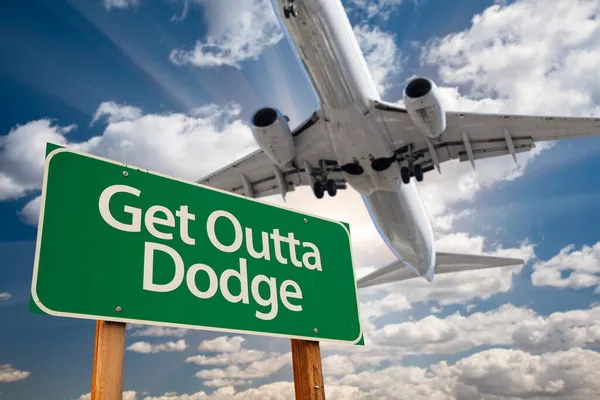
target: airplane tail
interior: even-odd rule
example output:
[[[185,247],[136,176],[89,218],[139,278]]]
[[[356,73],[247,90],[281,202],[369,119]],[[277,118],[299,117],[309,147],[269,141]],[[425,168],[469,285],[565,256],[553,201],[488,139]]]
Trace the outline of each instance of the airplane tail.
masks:
[[[425,278],[432,282],[434,274],[442,274],[499,267],[508,266],[512,266],[524,264],[523,260],[517,259],[475,255],[447,253],[436,253],[436,261],[434,270],[427,273]],[[412,268],[400,259],[361,278],[357,282],[358,289],[415,278],[420,276]]]

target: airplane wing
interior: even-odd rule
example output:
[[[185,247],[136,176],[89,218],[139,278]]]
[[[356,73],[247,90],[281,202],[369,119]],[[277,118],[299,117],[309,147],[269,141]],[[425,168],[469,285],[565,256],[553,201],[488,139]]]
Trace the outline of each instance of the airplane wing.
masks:
[[[285,196],[286,193],[294,191],[296,187],[311,184],[303,162],[308,161],[311,166],[318,166],[320,160],[336,160],[335,156],[324,125],[316,111],[312,116],[302,123],[292,132],[296,149],[296,167],[281,169],[260,149],[255,151],[208,175],[197,181],[198,183],[254,198],[258,198],[278,194]],[[328,176],[337,183],[338,188],[345,188],[345,181],[339,169],[333,169]]]
[[[479,255],[460,254],[438,252],[436,254],[435,275],[459,272],[508,266],[522,265],[524,261],[520,259],[505,258]],[[357,282],[357,288],[363,288],[420,277],[411,267],[401,261],[397,260],[361,278]]]
[[[413,145],[413,155],[422,167],[424,172],[439,168],[440,164],[453,159],[458,159],[462,162],[469,161],[475,167],[475,160],[510,154],[516,160],[516,154],[533,149],[538,142],[600,135],[600,118],[556,117],[498,114],[446,112],[447,129],[438,139],[427,139],[411,120],[405,109],[395,104],[379,101],[375,102],[374,117],[382,120],[387,128],[390,140],[396,148],[402,164],[402,154],[407,154],[409,144]]]

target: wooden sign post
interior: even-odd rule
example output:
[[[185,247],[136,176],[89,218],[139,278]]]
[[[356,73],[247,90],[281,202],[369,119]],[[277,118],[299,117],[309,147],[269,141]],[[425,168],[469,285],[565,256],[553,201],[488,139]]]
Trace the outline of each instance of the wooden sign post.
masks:
[[[291,339],[292,356],[294,381],[296,400],[324,400],[325,397],[319,341],[312,341]]]
[[[103,321],[96,321],[96,329],[91,391],[91,400],[121,400],[123,391],[123,373],[126,329],[126,323]],[[325,400],[325,396],[320,349],[319,341],[312,341],[291,339],[293,372],[296,400]]]
[[[123,375],[126,323],[103,321],[96,321],[96,331],[91,390],[91,400],[121,400],[123,391]]]

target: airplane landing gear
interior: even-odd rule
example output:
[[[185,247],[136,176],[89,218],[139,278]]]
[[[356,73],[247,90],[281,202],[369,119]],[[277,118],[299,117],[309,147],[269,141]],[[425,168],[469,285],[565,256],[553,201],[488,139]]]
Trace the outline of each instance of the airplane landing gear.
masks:
[[[421,165],[415,165],[413,169],[414,169],[414,175],[415,177],[418,182],[422,182],[423,180],[423,171]]]
[[[412,145],[409,145],[408,150],[407,160],[409,165],[401,167],[400,171],[402,182],[407,185],[410,181],[410,178],[413,177],[419,182],[423,182],[423,176],[424,172],[422,166],[414,163],[415,159],[412,149]]]
[[[401,167],[400,172],[402,181],[404,184],[408,184],[410,181],[410,172],[408,167]]]
[[[333,180],[329,179],[326,183],[326,189],[330,197],[335,197],[335,196],[337,192],[337,186],[335,182]]]
[[[322,199],[326,190],[330,197],[334,197],[337,193],[337,184],[333,180],[329,179],[324,182],[320,181],[315,182],[313,186],[313,191],[315,195],[318,199]]]
[[[337,162],[328,160],[319,160],[319,168],[313,169],[307,162],[305,165],[306,173],[308,174],[308,178],[312,183],[313,192],[316,198],[321,199],[324,197],[325,191],[331,197],[335,197],[338,189],[346,189],[346,184],[342,179],[341,183],[339,180],[331,179],[328,176],[330,171],[339,171],[337,164]]]
[[[324,191],[323,184],[319,181],[317,181],[313,186],[313,191],[317,199],[322,199],[324,196]]]
[[[400,171],[402,182],[407,185],[410,181],[411,177],[415,176],[415,178],[418,182],[422,182],[423,180],[423,170],[421,166],[417,164],[413,166],[412,170],[408,167],[401,167]]]
[[[290,0],[290,5],[286,6],[284,6],[283,10],[285,19],[289,19],[291,16],[296,17],[297,15],[297,9],[295,3],[294,5],[294,0]]]

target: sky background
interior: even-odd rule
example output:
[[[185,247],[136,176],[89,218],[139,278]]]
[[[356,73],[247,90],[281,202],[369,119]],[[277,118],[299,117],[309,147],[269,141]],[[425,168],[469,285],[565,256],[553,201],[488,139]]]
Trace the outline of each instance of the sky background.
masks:
[[[0,9],[0,236],[0,399],[89,399],[94,333],[94,322],[29,314],[28,309],[45,145],[48,141],[186,179],[195,180],[256,148],[248,126],[249,117],[259,106],[272,105],[287,113],[294,128],[318,106],[306,74],[281,29],[269,1],[133,0],[35,0],[3,3]],[[474,172],[468,163],[448,162],[418,185],[433,224],[439,250],[526,258],[523,267],[438,276],[432,285],[419,279],[360,292],[360,304],[367,345],[364,349],[321,344],[328,398],[495,399],[529,398],[592,399],[600,395],[600,303],[600,212],[600,137],[545,144],[518,158],[518,168],[510,157],[482,160]],[[344,5],[382,96],[386,101],[400,102],[406,80],[421,73],[438,83],[446,110],[600,117],[600,3],[590,0],[525,1],[343,0]],[[124,384],[126,399],[294,398],[289,340],[141,326],[128,326]],[[317,201],[307,187],[288,195],[286,206],[350,223],[357,277],[394,259],[374,228],[358,194],[351,189]],[[279,197],[264,200],[283,205]]]

